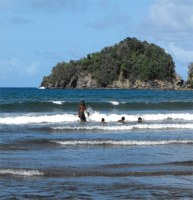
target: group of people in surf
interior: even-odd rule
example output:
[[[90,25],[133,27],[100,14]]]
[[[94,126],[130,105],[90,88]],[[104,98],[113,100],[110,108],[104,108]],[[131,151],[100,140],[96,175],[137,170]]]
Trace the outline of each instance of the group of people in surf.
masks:
[[[87,112],[88,117],[90,114],[90,113],[86,111],[86,106],[84,99],[82,102],[81,100],[78,111],[78,116],[82,122],[86,122],[86,119],[85,112]],[[123,116],[120,120],[116,121],[119,123],[125,123],[125,117]],[[107,123],[104,118],[102,118],[100,123],[102,124],[106,124]],[[138,117],[138,118],[137,122],[141,122],[143,121],[141,117]]]

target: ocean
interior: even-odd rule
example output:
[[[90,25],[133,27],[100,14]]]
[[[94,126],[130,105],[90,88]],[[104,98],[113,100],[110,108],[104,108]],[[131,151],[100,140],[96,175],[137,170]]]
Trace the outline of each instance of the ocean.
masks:
[[[193,91],[141,90],[111,89],[81,89],[52,90],[33,88],[0,88],[0,199],[83,199],[189,199],[193,199]],[[80,122],[77,113],[80,100],[85,100],[90,116],[86,114],[87,122]],[[116,122],[124,116],[125,123]],[[106,124],[100,124],[101,118],[105,118]],[[138,117],[143,119],[142,123],[137,122]]]

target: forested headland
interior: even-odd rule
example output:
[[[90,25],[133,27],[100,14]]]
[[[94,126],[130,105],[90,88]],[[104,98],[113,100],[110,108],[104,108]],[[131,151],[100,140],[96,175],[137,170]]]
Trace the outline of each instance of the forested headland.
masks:
[[[59,88],[63,89],[68,88],[146,88],[169,89],[178,89],[183,86],[184,82],[175,72],[175,64],[171,56],[162,48],[146,41],[140,41],[135,38],[126,38],[126,39],[112,46],[103,48],[100,52],[91,53],[79,60],[67,62],[61,62],[54,66],[50,75],[43,78],[41,85],[46,88]]]

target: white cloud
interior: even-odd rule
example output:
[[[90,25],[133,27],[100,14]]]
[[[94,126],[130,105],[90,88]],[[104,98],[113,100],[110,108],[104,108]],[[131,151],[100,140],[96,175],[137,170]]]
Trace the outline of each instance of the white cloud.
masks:
[[[150,11],[142,25],[145,27],[144,32],[150,34],[151,36],[164,41],[174,42],[178,42],[184,45],[188,45],[186,44],[193,39],[193,1],[191,0],[158,0],[151,6]]]
[[[167,28],[171,30],[176,30],[180,31],[186,29],[184,30],[191,28],[191,29],[193,28],[188,26],[192,25],[192,20],[191,20],[193,16],[192,9],[193,4],[192,1],[187,1],[177,0],[179,1],[173,0],[160,0],[151,7],[149,18],[150,22],[157,26],[158,28],[163,29]]]
[[[151,7],[150,6],[149,12],[139,28],[140,33],[146,41],[150,41],[159,45],[166,49],[169,54],[171,54],[178,70],[177,72],[184,75],[183,79],[186,78],[187,66],[189,63],[193,61],[193,12],[192,13],[193,7],[193,0],[155,0]]]
[[[181,47],[176,45],[177,44],[171,43],[168,46],[168,51],[171,52],[177,61],[182,64],[186,64],[192,62],[193,60],[193,50],[186,50]]]
[[[191,62],[193,62],[193,50],[186,50],[183,48],[173,43],[169,43],[171,44],[168,44],[167,49],[170,53],[172,56],[175,62],[176,64],[177,62],[176,69],[177,73],[181,75],[185,80],[187,79],[188,71],[188,67]]]

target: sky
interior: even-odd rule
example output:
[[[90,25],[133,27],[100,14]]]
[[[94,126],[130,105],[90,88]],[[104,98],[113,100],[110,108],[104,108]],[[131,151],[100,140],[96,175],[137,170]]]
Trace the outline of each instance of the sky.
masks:
[[[128,37],[134,37],[142,41],[146,40],[147,42],[156,44],[163,48],[172,56],[175,63],[176,71],[183,79],[187,80],[188,66],[193,60],[193,0],[0,0],[0,87],[39,87],[43,77],[49,75],[52,69],[58,62],[76,60],[85,57],[87,54],[97,52],[108,46],[116,44]]]

